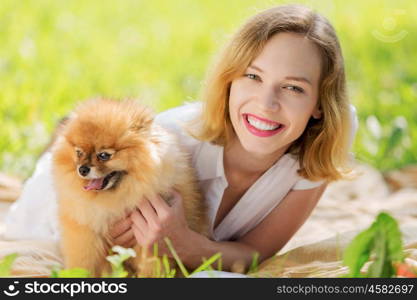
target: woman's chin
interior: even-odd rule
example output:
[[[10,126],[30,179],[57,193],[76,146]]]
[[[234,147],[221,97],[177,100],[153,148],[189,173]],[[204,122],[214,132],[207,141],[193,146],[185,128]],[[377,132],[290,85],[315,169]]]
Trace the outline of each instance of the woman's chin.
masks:
[[[276,151],[273,150],[275,149],[268,149],[267,147],[263,147],[259,145],[243,145],[243,147],[245,150],[247,152],[252,155],[256,157],[263,157],[273,155]]]
[[[254,156],[255,157],[269,157],[276,156],[277,158],[284,154],[288,148],[288,145],[283,145],[267,143],[251,142],[247,141],[243,141],[242,146],[246,152]]]

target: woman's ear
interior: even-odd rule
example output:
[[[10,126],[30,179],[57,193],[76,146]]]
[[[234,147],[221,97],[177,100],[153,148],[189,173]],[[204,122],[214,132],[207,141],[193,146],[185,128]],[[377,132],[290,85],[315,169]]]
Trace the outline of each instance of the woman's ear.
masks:
[[[316,106],[312,113],[312,117],[315,119],[321,119],[322,115],[321,109],[320,109],[317,107]]]

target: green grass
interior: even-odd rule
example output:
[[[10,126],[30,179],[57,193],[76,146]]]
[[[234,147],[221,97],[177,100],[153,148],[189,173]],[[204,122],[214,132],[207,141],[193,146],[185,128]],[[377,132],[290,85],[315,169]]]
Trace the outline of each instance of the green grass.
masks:
[[[370,227],[357,234],[343,251],[342,255],[336,259],[348,268],[348,272],[341,275],[340,278],[388,278],[402,276],[416,276],[416,269],[404,261],[407,256],[403,246],[402,235],[398,225],[398,221],[389,214],[384,212],[380,212]],[[216,253],[208,259],[203,258],[203,263],[193,271],[187,270],[169,239],[163,238],[178,268],[174,268],[168,261],[168,257],[165,253],[161,258],[158,254],[158,244],[154,244],[153,255],[148,258],[148,262],[152,265],[152,273],[147,273],[146,277],[159,278],[170,278],[179,277],[188,278],[201,271],[207,271],[210,277],[210,271],[222,271],[222,253]],[[100,275],[107,278],[145,277],[145,274],[129,274],[125,267],[124,262],[130,258],[139,255],[132,249],[114,245],[106,259],[111,265],[111,272]],[[259,270],[258,253],[253,256],[252,262],[245,274],[251,277],[267,278],[274,277],[280,277],[290,251],[278,259],[269,260],[269,266],[264,270]],[[51,271],[50,277],[57,278],[85,278],[92,277],[88,270],[80,268],[64,269],[56,265]],[[0,277],[10,277],[13,264],[18,256],[17,252],[6,256],[0,260]],[[363,269],[366,263],[370,263],[365,273]],[[245,272],[243,266],[239,273]],[[213,278],[218,275],[212,274]],[[335,250],[340,251],[339,247]]]
[[[110,263],[111,269],[111,273],[102,273],[99,277],[114,278],[136,277],[141,278],[145,277],[160,278],[170,278],[179,277],[188,278],[199,272],[208,271],[221,271],[221,265],[222,257],[221,253],[216,253],[208,259],[204,259],[201,265],[191,272],[187,270],[174,248],[172,244],[168,238],[164,238],[170,252],[173,256],[175,262],[178,267],[178,274],[176,269],[168,262],[168,257],[165,253],[162,257],[158,256],[157,244],[154,245],[154,249],[153,256],[148,257],[148,263],[152,263],[152,270],[151,274],[130,274],[125,268],[124,262],[131,258],[136,256],[135,250],[131,248],[124,248],[120,246],[113,246],[109,254],[105,259]],[[50,277],[55,278],[86,278],[94,276],[87,270],[79,267],[68,269],[63,269],[57,265],[52,268]],[[12,267],[18,256],[17,252],[4,257],[0,261],[0,277],[12,277]],[[258,266],[257,255],[255,255],[248,272],[256,272]]]
[[[117,98],[133,97],[142,99],[159,111],[181,104],[185,100],[196,99],[206,70],[213,55],[227,38],[245,19],[261,9],[284,2],[280,1],[195,1],[191,0],[173,1],[150,1],[128,0],[117,1],[61,0],[3,0],[0,9],[0,150],[0,171],[26,178],[30,174],[58,119],[71,110],[76,102],[97,96]],[[361,126],[354,147],[358,158],[382,170],[397,168],[417,161],[417,110],[414,103],[417,97],[416,25],[417,6],[410,1],[375,1],[299,1],[315,8],[330,19],[339,34],[346,61],[350,98],[358,109]],[[399,41],[391,42],[380,38],[381,33],[391,37],[403,33],[407,33]]]

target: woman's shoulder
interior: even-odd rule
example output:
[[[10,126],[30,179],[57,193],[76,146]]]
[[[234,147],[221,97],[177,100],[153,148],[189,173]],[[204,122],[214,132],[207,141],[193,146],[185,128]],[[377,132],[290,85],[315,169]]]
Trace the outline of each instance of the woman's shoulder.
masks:
[[[305,190],[315,188],[321,185],[326,182],[324,180],[314,181],[304,178],[297,173],[298,169],[300,168],[300,164],[297,156],[290,153],[288,153],[283,156],[291,163],[286,164],[286,170],[282,170],[280,171],[284,171],[288,174],[294,174],[295,178],[295,183],[292,187],[291,189],[294,190]]]
[[[200,141],[191,136],[187,130],[190,125],[189,122],[197,117],[201,111],[202,107],[202,102],[189,102],[180,106],[169,109],[160,113],[155,116],[154,122],[165,129],[175,134],[181,144],[186,147],[189,152],[192,153],[197,145],[201,142]]]
[[[173,128],[171,129],[176,129],[183,124],[193,119],[201,112],[202,104],[201,102],[187,102],[183,104],[183,105],[166,110],[157,114],[154,121],[158,124],[168,129]]]

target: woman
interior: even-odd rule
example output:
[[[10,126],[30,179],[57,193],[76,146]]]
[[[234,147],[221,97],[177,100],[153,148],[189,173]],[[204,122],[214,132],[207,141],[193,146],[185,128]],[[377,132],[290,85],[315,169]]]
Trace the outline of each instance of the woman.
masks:
[[[130,246],[137,243],[148,248],[158,242],[160,252],[173,256],[166,248],[163,237],[169,237],[185,265],[194,268],[202,263],[201,257],[209,257],[218,252],[222,252],[222,265],[229,270],[236,261],[246,266],[250,264],[255,253],[259,253],[261,261],[273,255],[282,248],[306,220],[322,195],[328,182],[342,178],[345,174],[341,170],[347,162],[348,150],[357,126],[354,108],[349,105],[345,92],[345,79],[342,53],[334,30],[326,19],[305,7],[289,5],[271,8],[250,19],[232,38],[221,54],[208,76],[202,98],[204,107],[194,104],[188,105],[160,114],[157,121],[174,130],[191,152],[208,205],[211,225],[211,239],[191,231],[187,226],[182,212],[180,195],[176,194],[176,202],[171,208],[160,198],[141,201],[137,209],[127,218],[116,224],[112,233],[115,244]],[[177,123],[194,118],[193,127],[189,125],[185,131]]]

